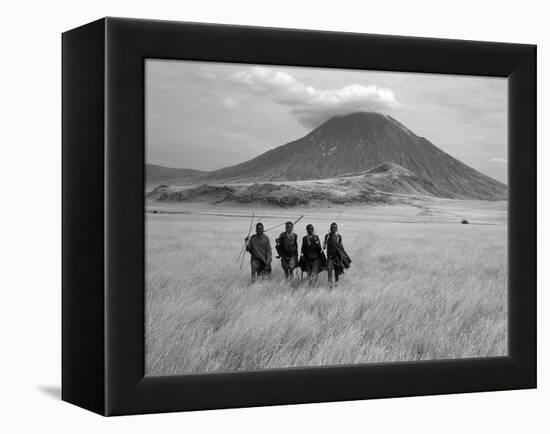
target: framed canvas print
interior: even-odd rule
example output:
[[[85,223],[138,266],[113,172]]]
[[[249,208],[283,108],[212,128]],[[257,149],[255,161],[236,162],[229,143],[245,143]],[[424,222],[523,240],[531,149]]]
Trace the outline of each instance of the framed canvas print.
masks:
[[[526,45],[108,18],[63,33],[63,399],[103,415],[113,415],[527,388],[536,387],[536,48]]]

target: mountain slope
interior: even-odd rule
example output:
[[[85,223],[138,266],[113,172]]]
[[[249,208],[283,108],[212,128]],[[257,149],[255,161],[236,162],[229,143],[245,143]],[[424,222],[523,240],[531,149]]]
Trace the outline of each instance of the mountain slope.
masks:
[[[363,186],[367,186],[378,191],[388,193],[394,193],[419,196],[447,197],[447,192],[432,182],[417,176],[405,168],[394,163],[389,163],[385,162],[367,171],[354,174],[345,175],[337,178],[350,181]]]
[[[199,176],[200,182],[241,182],[290,181],[329,178],[349,173],[366,171],[384,163],[395,163],[431,186],[428,190],[432,191],[430,195],[449,198],[494,200],[507,198],[507,186],[471,168],[438,148],[426,139],[415,134],[393,118],[377,113],[360,112],[332,118],[302,138],[271,150],[249,161]]]
[[[188,184],[194,179],[208,173],[203,171],[190,169],[182,169],[166,167],[157,165],[147,164],[145,167],[146,182],[147,186],[155,186],[159,184],[168,184],[175,185]]]

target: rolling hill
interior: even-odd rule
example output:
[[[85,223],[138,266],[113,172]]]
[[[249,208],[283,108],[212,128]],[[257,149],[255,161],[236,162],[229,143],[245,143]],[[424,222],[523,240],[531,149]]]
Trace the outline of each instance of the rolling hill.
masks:
[[[383,163],[370,170],[321,180],[312,180],[281,182],[218,184],[204,184],[196,186],[177,186],[159,185],[147,194],[147,199],[159,202],[203,202],[217,205],[222,203],[271,205],[283,207],[318,204],[386,204],[409,203],[413,200],[427,196],[436,197],[444,197],[444,193],[434,184],[418,177],[406,169],[394,163]]]

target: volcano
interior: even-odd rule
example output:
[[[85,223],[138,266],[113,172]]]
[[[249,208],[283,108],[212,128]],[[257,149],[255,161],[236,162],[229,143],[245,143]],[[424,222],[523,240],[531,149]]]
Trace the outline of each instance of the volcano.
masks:
[[[287,182],[329,178],[364,173],[373,170],[390,169],[391,176],[380,178],[381,188],[384,192],[383,180],[396,184],[408,184],[421,185],[423,192],[431,196],[458,199],[500,200],[507,199],[507,186],[477,171],[444,152],[425,138],[418,136],[405,126],[390,116],[372,112],[360,112],[332,118],[300,139],[275,148],[251,160],[198,176],[197,183]],[[368,173],[371,178],[377,174]]]

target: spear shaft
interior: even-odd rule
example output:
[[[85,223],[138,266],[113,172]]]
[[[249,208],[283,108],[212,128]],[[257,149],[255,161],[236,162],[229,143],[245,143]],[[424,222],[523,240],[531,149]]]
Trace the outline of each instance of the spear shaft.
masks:
[[[252,216],[247,237],[247,239],[250,235],[254,222],[255,218],[255,214],[253,212]],[[243,255],[246,248],[247,242],[246,240],[245,243],[241,250],[239,254],[238,261],[240,260],[242,255]]]
[[[252,218],[249,229],[248,234],[246,238],[245,243],[242,249],[242,256],[240,264],[239,269],[241,269],[244,262],[244,259],[246,255],[246,248],[248,245],[249,240],[253,225],[254,223],[255,215],[253,212]]]
[[[285,223],[281,223],[281,224],[276,225],[265,230],[263,231],[266,232],[267,232],[278,227],[285,225]],[[293,226],[294,225],[300,221],[304,216],[302,214],[297,220],[293,222]]]

